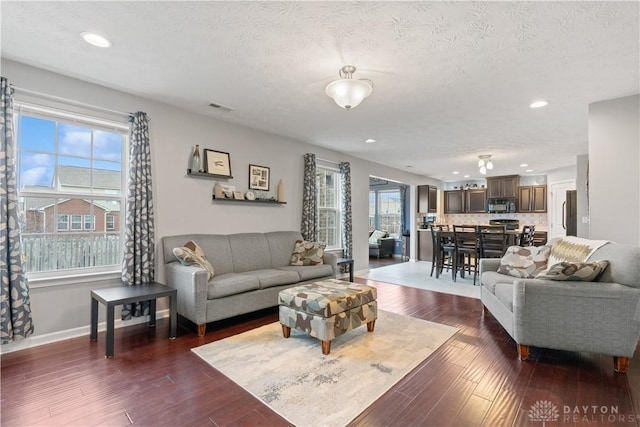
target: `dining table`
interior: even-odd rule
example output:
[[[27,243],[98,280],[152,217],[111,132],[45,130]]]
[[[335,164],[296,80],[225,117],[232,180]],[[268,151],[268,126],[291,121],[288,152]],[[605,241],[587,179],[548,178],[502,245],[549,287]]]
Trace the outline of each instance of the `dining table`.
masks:
[[[436,265],[439,265],[440,261],[441,249],[441,243],[444,238],[449,238],[452,242],[454,239],[454,230],[439,230],[435,229],[431,231],[436,234],[434,239],[435,243],[433,250],[435,255]],[[508,237],[508,245],[511,246],[515,245],[518,243],[521,232],[521,230],[506,230],[505,232]],[[439,278],[440,270],[436,267],[436,278]],[[458,234],[478,234],[471,232],[458,232]]]

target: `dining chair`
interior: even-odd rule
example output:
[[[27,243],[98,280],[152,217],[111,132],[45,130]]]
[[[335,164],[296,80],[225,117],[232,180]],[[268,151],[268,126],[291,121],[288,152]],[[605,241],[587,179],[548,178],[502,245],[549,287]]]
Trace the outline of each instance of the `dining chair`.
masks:
[[[449,231],[448,225],[438,225],[430,224],[433,245],[432,266],[430,276],[433,276],[434,269],[438,278],[446,266],[448,272],[453,270],[453,257],[455,248],[450,238],[442,234],[443,231]]]
[[[453,281],[456,282],[457,273],[459,270],[463,278],[466,271],[471,273],[472,269],[474,274],[474,286],[476,281],[479,253],[479,244],[478,239],[477,226],[473,225],[453,225],[454,237],[454,256]]]
[[[486,225],[486,226],[478,226],[480,253],[480,258],[502,258],[509,246],[509,235],[507,234],[505,225]]]
[[[524,225],[522,229],[519,240],[519,246],[534,246],[534,241],[535,225]]]

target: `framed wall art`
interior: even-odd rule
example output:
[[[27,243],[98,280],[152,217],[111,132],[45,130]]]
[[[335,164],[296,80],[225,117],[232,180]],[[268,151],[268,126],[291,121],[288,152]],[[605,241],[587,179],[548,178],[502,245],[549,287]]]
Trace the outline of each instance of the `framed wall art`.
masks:
[[[270,168],[268,167],[253,165],[249,164],[249,189],[256,190],[268,191],[270,183]]]
[[[228,177],[232,178],[231,172],[230,161],[230,157],[229,153],[207,149],[204,150],[205,157],[206,173]]]

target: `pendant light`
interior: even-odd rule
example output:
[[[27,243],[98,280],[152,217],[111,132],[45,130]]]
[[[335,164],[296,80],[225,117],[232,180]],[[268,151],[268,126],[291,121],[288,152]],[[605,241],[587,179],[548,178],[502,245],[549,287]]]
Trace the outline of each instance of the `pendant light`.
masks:
[[[356,70],[356,67],[348,65],[341,68],[339,72],[341,79],[331,82],[326,88],[326,94],[334,100],[338,106],[348,110],[357,106],[366,98],[371,95],[373,88],[373,82],[368,79],[353,79],[353,74]]]

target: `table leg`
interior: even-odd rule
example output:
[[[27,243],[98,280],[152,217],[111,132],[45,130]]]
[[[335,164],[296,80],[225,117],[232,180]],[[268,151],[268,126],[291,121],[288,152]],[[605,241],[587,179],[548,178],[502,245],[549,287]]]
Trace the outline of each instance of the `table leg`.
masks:
[[[149,327],[155,327],[156,323],[156,308],[157,304],[155,303],[158,301],[154,298],[155,299],[149,300]]]
[[[109,358],[114,356],[114,314],[115,306],[110,303],[107,306],[107,320],[106,343],[106,350],[105,357]]]
[[[177,295],[172,295],[174,296],[169,296],[170,310],[170,334],[169,339],[175,339],[177,335]]]
[[[94,298],[92,296],[91,301],[91,326],[90,339],[91,341],[95,341],[97,340],[97,336],[98,312],[98,301]]]
[[[354,280],[354,271],[353,273],[354,266],[354,262],[352,261],[348,264],[349,266],[349,278],[350,282],[353,282]]]

